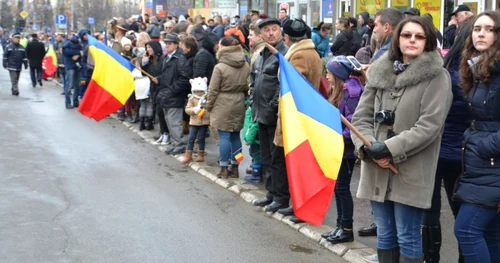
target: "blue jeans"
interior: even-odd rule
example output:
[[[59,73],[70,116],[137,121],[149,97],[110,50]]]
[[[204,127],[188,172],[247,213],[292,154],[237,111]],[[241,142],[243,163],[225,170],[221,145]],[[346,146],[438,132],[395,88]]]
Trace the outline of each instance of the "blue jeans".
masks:
[[[423,256],[421,237],[421,227],[422,209],[390,201],[386,201],[383,203],[371,201],[371,204],[377,227],[377,237],[378,239],[377,248],[386,250],[395,248],[399,246],[401,254],[409,258],[418,258]]]
[[[65,82],[64,89],[65,87],[64,93],[65,91],[65,101],[66,105],[71,105],[71,97],[70,99],[71,92],[71,88],[74,88],[73,95],[73,105],[75,106],[79,104],[78,99],[80,87],[80,78],[81,70],[71,69],[70,70],[66,70]]]
[[[229,132],[225,131],[217,130],[219,138],[219,162],[220,166],[228,166],[229,164],[228,160],[231,159],[231,164],[235,164],[239,163],[235,160],[235,155],[241,151],[242,146],[240,138],[240,131],[234,132]]]
[[[486,208],[472,205],[466,203],[462,203],[455,222],[455,234],[464,257],[467,263],[472,263],[476,262],[481,263],[493,263],[500,262],[500,214],[496,208]]]
[[[66,74],[61,72],[59,72],[59,76],[61,80],[61,82],[63,86],[63,92],[65,92],[66,80]]]
[[[353,200],[352,195],[350,189],[350,184],[355,161],[354,159],[343,158],[340,169],[337,179],[334,193],[337,209],[337,220],[342,223],[342,227],[352,229],[353,219]]]
[[[198,142],[198,149],[201,150],[205,150],[205,140],[206,130],[208,129],[208,125],[196,126],[194,126],[190,125],[189,130],[189,134],[187,148],[185,149],[193,151],[195,141],[197,138]]]

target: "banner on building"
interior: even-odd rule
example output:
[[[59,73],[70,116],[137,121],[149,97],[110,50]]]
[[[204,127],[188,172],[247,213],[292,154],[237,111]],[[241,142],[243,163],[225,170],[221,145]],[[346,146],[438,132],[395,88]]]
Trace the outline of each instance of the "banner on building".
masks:
[[[363,12],[367,11],[370,15],[374,15],[376,13],[380,10],[385,8],[385,1],[381,0],[356,0],[356,14],[358,15]]]
[[[439,29],[441,24],[441,0],[415,0],[414,4],[416,8],[420,10],[421,15],[428,13],[433,17],[433,23],[435,27]]]

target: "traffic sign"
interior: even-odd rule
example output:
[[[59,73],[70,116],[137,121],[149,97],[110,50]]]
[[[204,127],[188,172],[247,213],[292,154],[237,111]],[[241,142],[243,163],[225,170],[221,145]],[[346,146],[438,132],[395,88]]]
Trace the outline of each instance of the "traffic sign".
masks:
[[[94,25],[95,24],[95,20],[94,17],[88,17],[88,24],[90,25]]]
[[[55,18],[56,22],[56,24],[67,24],[67,19],[66,15],[62,14],[57,14]]]
[[[20,14],[20,15],[22,18],[26,18],[28,15],[29,14],[25,11],[22,11]]]

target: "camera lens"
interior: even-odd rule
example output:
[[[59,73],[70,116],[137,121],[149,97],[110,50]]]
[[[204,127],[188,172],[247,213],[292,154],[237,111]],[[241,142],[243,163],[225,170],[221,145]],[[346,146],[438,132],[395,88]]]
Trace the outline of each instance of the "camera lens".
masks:
[[[380,112],[376,112],[375,117],[375,122],[378,123],[383,123],[385,119],[385,113],[382,111],[378,111]]]

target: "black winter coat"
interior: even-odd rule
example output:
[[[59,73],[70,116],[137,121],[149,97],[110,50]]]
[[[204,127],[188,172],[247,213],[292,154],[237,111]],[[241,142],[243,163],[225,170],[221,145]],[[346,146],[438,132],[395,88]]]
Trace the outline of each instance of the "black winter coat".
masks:
[[[42,67],[42,61],[45,56],[45,45],[37,40],[33,40],[26,46],[26,51],[29,62],[30,67]]]
[[[188,76],[189,68],[187,61],[180,48],[179,47],[169,60],[167,55],[163,56],[161,75],[158,79],[159,83],[159,90],[157,91],[156,102],[159,103],[162,108],[183,108],[185,105],[186,95],[191,89]]]
[[[26,51],[24,47],[22,45],[11,42],[11,43],[7,45],[5,52],[4,50],[3,59],[3,67],[9,70],[16,71],[21,71],[22,65],[26,68],[28,67],[28,61]]]
[[[454,199],[468,203],[493,208],[500,208],[500,62],[497,62],[491,72],[491,78],[488,83],[480,82],[476,82],[467,99],[472,120],[471,127],[467,129],[464,135],[464,149],[463,156],[464,170],[462,175],[459,179],[455,190]]]
[[[352,55],[353,57],[361,47],[362,41],[363,43],[362,36],[354,29],[342,30],[337,36],[336,36],[330,49],[334,56],[342,55],[347,56]]]
[[[276,125],[279,99],[280,83],[278,79],[279,59],[269,51],[265,46],[257,57],[252,67],[252,70],[250,74],[250,81],[252,89],[252,119],[256,122],[267,125]],[[275,47],[283,56],[288,52],[288,46],[281,40]]]
[[[207,77],[208,81],[207,84],[209,84],[216,62],[214,50],[214,44],[218,41],[218,37],[215,33],[211,32],[210,33],[204,32],[204,36],[200,44],[200,48],[198,52],[194,58],[193,65],[193,78],[202,77]]]

